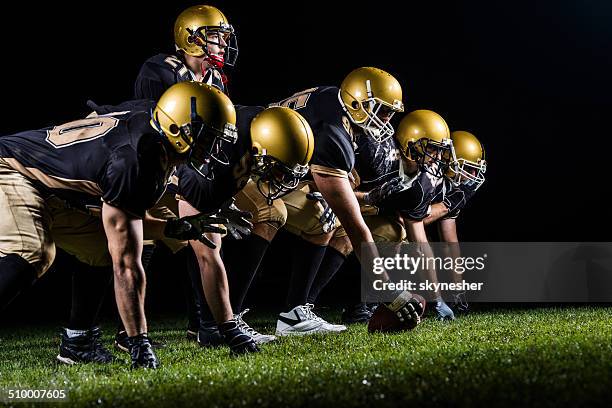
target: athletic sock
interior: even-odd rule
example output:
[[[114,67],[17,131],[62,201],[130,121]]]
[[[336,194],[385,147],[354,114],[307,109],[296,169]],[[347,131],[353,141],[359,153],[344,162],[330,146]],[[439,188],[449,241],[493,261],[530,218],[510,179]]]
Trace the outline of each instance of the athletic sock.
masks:
[[[72,329],[82,329],[87,330],[94,326],[97,321],[99,312],[103,303],[104,298],[113,276],[111,267],[95,267],[73,260],[70,265],[72,269],[72,298],[70,316],[68,327]]]
[[[155,251],[155,245],[144,245],[141,257],[141,261],[145,272],[148,271],[149,267]]]
[[[231,305],[234,313],[238,313],[242,311],[242,305],[263,258],[269,246],[269,242],[265,239],[255,234],[252,234],[248,237],[241,240],[227,240],[223,244],[223,258],[227,273]]]
[[[37,273],[33,266],[20,256],[15,254],[10,254],[0,258],[0,311],[2,311],[19,293],[28,288],[37,280]]]
[[[209,324],[215,320],[209,307],[204,294],[201,276],[200,269],[195,253],[191,247],[187,247],[181,251],[184,257],[184,263],[191,279],[192,292],[192,296],[195,300],[199,314],[200,326]]]
[[[346,259],[344,255],[331,246],[328,246],[318,271],[311,286],[308,296],[308,303],[315,304],[318,297],[324,287],[328,284],[344,263]]]
[[[293,248],[292,265],[292,269],[287,299],[289,310],[299,305],[304,305],[307,301],[309,291],[324,256],[327,247],[314,244],[302,239],[298,239],[298,241]]]

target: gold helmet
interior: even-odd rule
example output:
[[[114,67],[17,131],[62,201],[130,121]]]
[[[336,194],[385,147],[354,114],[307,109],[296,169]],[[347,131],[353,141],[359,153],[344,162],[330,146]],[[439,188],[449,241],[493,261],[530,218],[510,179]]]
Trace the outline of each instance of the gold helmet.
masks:
[[[477,190],[485,181],[486,164],[484,148],[480,142],[472,133],[465,131],[452,131],[451,137],[455,153],[455,165],[450,167],[447,173],[447,177],[451,179],[455,185],[465,184],[468,185],[475,185]]]
[[[259,113],[252,121],[250,127],[250,134],[253,148],[254,162],[252,172],[258,176],[257,185],[260,192],[270,203],[275,199],[284,195],[296,188],[301,178],[305,176],[308,171],[308,164],[312,156],[314,148],[314,138],[313,133],[307,121],[298,113],[290,108],[282,107],[270,107]]]
[[[454,153],[448,125],[442,117],[436,113],[430,110],[416,110],[405,116],[401,121],[395,134],[396,139],[400,146],[400,150],[405,157],[416,162],[429,173],[437,177],[442,177],[448,166],[454,162]]]
[[[344,110],[354,124],[363,128],[366,133],[377,141],[381,142],[394,134],[394,130],[389,121],[395,112],[403,112],[402,93],[401,85],[392,75],[380,69],[371,67],[362,67],[354,70],[345,78],[340,87],[339,98]]]
[[[228,21],[224,14],[218,9],[212,6],[203,5],[189,7],[185,10],[177,17],[174,27],[174,38],[177,49],[182,51],[189,55],[197,57],[205,55],[210,60],[211,64],[219,68],[224,65],[233,66],[237,58],[238,52],[237,42],[233,27]],[[207,46],[210,44],[215,45],[225,49],[225,54],[221,56],[209,54]],[[208,37],[216,37],[216,41],[212,39]]]
[[[180,82],[167,89],[162,95],[152,113],[151,123],[170,143],[176,152],[180,154],[189,153],[189,164],[205,177],[207,173],[206,164],[211,159],[226,165],[218,156],[223,142],[235,143],[237,139],[236,120],[236,114],[234,106],[228,97],[216,88],[199,82]]]

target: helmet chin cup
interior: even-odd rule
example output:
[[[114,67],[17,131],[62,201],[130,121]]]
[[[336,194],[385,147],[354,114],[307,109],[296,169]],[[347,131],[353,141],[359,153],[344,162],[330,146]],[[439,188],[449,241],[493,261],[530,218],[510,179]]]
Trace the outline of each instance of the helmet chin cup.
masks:
[[[283,196],[294,190],[298,185],[301,179],[305,176],[308,171],[308,166],[297,165],[292,169],[271,157],[266,155],[255,155],[255,161],[252,171],[258,177],[257,182],[257,186],[259,191],[266,199],[269,205],[274,200]]]
[[[216,69],[221,69],[224,67],[225,63],[224,57],[207,53],[206,55],[205,62],[206,62],[212,67]]]

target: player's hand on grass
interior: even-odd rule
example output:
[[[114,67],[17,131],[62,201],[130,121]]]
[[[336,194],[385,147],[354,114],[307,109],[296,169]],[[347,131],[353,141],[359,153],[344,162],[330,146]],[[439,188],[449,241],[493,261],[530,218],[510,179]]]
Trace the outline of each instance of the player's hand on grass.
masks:
[[[435,309],[438,317],[438,320],[445,321],[451,321],[455,319],[454,313],[450,307],[442,300],[438,300],[436,303]]]
[[[319,222],[322,224],[324,233],[328,233],[334,229],[336,220],[336,215],[323,197],[320,192],[311,192],[306,195],[307,199],[312,200],[319,202],[322,206],[324,210],[322,214],[319,219]]]
[[[250,221],[253,215],[249,212],[240,210],[235,204],[235,198],[231,198],[222,205],[217,215],[228,221],[223,223],[229,233],[236,239],[242,239],[242,238],[250,235],[253,225]]]
[[[399,292],[394,302],[383,303],[386,307],[396,314],[400,321],[405,323],[412,322],[417,325],[420,323],[423,312],[423,308],[421,304],[417,299],[413,297],[411,293],[407,291]]]
[[[129,349],[132,363],[131,367],[134,369],[137,368],[154,369],[158,368],[160,364],[154,352],[147,334],[143,333],[129,338]]]

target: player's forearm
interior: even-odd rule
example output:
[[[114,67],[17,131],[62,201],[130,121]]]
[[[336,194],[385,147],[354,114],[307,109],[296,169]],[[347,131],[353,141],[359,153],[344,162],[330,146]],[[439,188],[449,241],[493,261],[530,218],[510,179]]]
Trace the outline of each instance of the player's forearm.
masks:
[[[404,219],[405,224],[408,236],[411,242],[418,244],[418,248],[422,253],[426,260],[433,258],[434,254],[426,234],[423,221],[419,221],[407,219]],[[426,278],[431,282],[436,283],[438,282],[436,269],[432,268],[426,268],[425,270]],[[439,290],[434,292],[436,298],[441,298],[441,294]]]
[[[359,205],[354,192],[353,192],[347,179],[314,173],[313,177],[317,186],[323,197],[334,212],[347,233],[357,256],[361,259],[361,253],[362,243],[367,242],[372,243],[373,239],[369,229],[365,223],[361,214]]]
[[[229,291],[226,271],[218,249],[212,250],[198,241],[190,241],[190,244],[194,250],[200,271],[201,279],[206,300],[215,319],[219,324],[229,320],[233,317],[233,312],[229,300]],[[221,246],[221,239],[219,234],[207,234],[207,237],[216,244],[218,248]]]
[[[233,314],[229,300],[229,291],[226,272],[223,261],[220,255],[221,242],[221,238],[220,234],[214,233],[207,233],[206,237],[217,246],[214,250],[197,241],[191,240],[189,243],[195,253],[199,268],[203,289],[207,302],[216,321],[221,323],[231,319]],[[184,200],[179,200],[179,216],[184,217],[195,215],[199,213],[197,209]]]
[[[451,243],[451,242],[455,243],[458,242],[458,236],[456,226],[456,222],[454,218],[445,219],[440,221],[438,229],[442,241]]]
[[[103,224],[108,241],[108,247],[113,262],[115,295],[119,312],[125,328],[130,337],[147,331],[144,309],[144,301],[146,282],[144,271],[140,259],[142,251],[142,224],[141,220],[129,216],[119,208],[104,203],[102,211]]]
[[[144,270],[138,261],[131,264],[114,265],[114,287],[117,306],[123,323],[129,337],[148,332],[147,328],[144,309],[144,303],[146,287],[146,280]]]
[[[424,225],[428,225],[439,220],[448,214],[448,208],[442,203],[436,203],[431,205],[431,213],[423,221]]]

